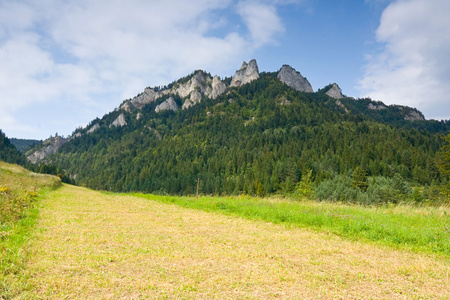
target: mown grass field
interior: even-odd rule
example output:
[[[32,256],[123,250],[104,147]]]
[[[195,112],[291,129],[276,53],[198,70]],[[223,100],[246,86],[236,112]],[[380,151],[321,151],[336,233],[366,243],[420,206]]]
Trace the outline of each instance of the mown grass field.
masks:
[[[214,211],[254,220],[258,220],[291,226],[329,232],[351,240],[366,241],[405,250],[412,250],[417,252],[434,253],[450,257],[450,206],[445,206],[434,207],[430,206],[413,206],[408,204],[388,205],[377,207],[365,207],[353,205],[311,201],[295,201],[278,198],[228,197],[203,197],[199,198],[163,196],[140,194],[133,194],[138,197],[210,212]]]
[[[273,199],[268,200],[245,198],[185,198],[101,193],[78,187],[65,185],[54,191],[48,192],[41,202],[35,238],[31,245],[26,271],[27,283],[15,297],[19,299],[39,298],[50,299],[309,299],[450,299],[450,261],[443,246],[410,246],[370,238],[370,234],[341,234],[330,229],[325,221],[309,223],[296,223],[289,219],[269,219],[264,212],[267,205],[272,216],[280,216],[279,207],[287,207],[293,217],[305,209],[311,215],[324,215],[330,224],[339,219],[357,220],[375,218],[372,222],[397,223],[407,215],[416,223],[420,214],[430,218],[429,226],[439,228],[448,221],[447,209],[419,208],[394,207],[381,211],[337,205],[341,215],[336,215],[333,205],[307,202],[297,203]],[[234,211],[232,207],[239,204],[248,215]],[[257,215],[248,207],[259,206],[262,210]],[[377,214],[389,216],[377,221]],[[181,206],[198,206],[193,209]],[[398,214],[398,219],[388,220]],[[420,228],[423,222],[413,228]],[[299,204],[298,211],[293,208]]]

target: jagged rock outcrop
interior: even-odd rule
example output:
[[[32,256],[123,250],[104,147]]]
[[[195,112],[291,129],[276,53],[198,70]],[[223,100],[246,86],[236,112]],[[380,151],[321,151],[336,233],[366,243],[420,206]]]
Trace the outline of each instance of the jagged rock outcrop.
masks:
[[[202,97],[201,93],[197,91],[193,91],[190,95],[190,98],[185,100],[185,101],[182,106],[182,109],[186,109],[200,102],[202,98]]]
[[[169,98],[157,106],[156,105],[155,112],[159,113],[158,112],[169,110],[176,111],[178,110],[178,107],[173,97],[171,97]]]
[[[130,113],[132,108],[142,109],[146,105],[157,100],[166,95],[177,95],[185,99],[185,103],[183,105],[183,109],[185,109],[200,102],[203,96],[215,99],[226,91],[227,85],[223,82],[220,79],[217,75],[213,78],[208,74],[202,71],[197,71],[191,79],[184,83],[176,83],[172,89],[158,90],[150,88],[146,88],[144,92],[130,100],[124,102],[124,103],[118,108]]]
[[[179,85],[178,87],[174,88],[171,93],[176,94],[183,98],[188,97],[192,92],[197,91],[203,94],[208,95],[212,92],[211,84],[213,79],[202,71],[198,71],[187,83]]]
[[[159,91],[155,91],[154,89],[150,88],[145,88],[144,92],[141,94],[133,98],[129,103],[130,103],[135,107],[139,109],[152,102],[155,101],[161,97],[168,94],[170,92],[169,90]],[[129,108],[129,104],[127,107],[126,103],[122,106],[126,111],[126,108]]]
[[[283,65],[277,76],[278,79],[290,87],[298,91],[303,92],[313,92],[312,86],[311,85],[307,79],[294,69],[288,65]]]
[[[425,118],[422,113],[415,111],[411,111],[405,115],[404,119],[408,121],[424,121],[425,119]]]
[[[374,110],[383,110],[388,108],[385,105],[381,104],[377,104],[369,103],[368,106],[369,109]]]
[[[336,99],[340,99],[344,97],[342,94],[341,90],[337,84],[335,83],[333,83],[332,87],[326,92],[326,96],[327,95],[332,98]]]
[[[52,137],[48,139],[43,142],[43,147],[31,153],[27,158],[28,161],[34,164],[41,161],[46,157],[51,154],[55,153],[61,146],[67,142],[67,139],[65,139],[59,136],[55,136],[57,137]]]
[[[100,125],[97,123],[93,125],[87,132],[87,133],[91,133],[95,131],[100,128]]]
[[[127,122],[126,122],[124,114],[123,113],[121,114],[111,123],[109,127],[112,128],[110,127],[117,126],[126,126],[127,124]]]
[[[227,87],[225,83],[221,81],[219,77],[217,75],[213,77],[212,84],[212,90],[209,96],[210,98],[215,99],[226,91]]]
[[[421,121],[425,120],[425,118],[423,114],[415,109],[413,109],[409,107],[407,107],[396,105],[404,114],[404,120],[409,121]]]
[[[259,78],[259,72],[256,60],[252,59],[248,64],[244,61],[241,67],[234,75],[230,84],[230,87],[237,87],[248,83]]]

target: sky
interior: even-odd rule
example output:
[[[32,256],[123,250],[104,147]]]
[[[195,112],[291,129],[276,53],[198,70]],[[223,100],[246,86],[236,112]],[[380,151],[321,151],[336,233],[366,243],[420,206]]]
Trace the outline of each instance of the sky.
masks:
[[[147,87],[164,86],[199,69],[224,78],[232,76],[245,60],[257,59],[260,72],[276,72],[286,63],[308,79],[315,91],[331,83],[337,83],[345,95],[357,98],[367,97],[389,104],[396,104],[414,107],[422,111],[427,119],[450,120],[450,17],[450,0],[214,0],[146,0],[0,0],[0,128],[9,138],[44,139],[55,135],[70,136],[76,128],[88,125],[90,121],[115,109],[126,99],[132,98]]]

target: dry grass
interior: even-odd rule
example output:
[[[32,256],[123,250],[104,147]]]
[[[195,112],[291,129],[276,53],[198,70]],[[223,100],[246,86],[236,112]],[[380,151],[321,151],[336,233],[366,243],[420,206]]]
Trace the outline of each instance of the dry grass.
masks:
[[[39,239],[33,244],[33,255],[29,264],[30,280],[33,289],[22,294],[19,298],[74,299],[143,299],[147,298],[194,299],[319,299],[450,299],[450,262],[446,259],[379,248],[370,245],[347,241],[330,234],[290,228],[279,225],[187,209],[129,196],[108,195],[73,186],[65,186],[48,194],[50,196],[42,202]]]

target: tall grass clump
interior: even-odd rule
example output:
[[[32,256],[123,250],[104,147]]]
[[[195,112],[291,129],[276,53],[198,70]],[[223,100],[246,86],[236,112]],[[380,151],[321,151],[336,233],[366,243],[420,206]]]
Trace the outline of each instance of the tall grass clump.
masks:
[[[19,166],[5,163],[0,161],[0,299],[6,299],[13,298],[15,294],[24,289],[26,285],[26,281],[24,277],[23,267],[26,260],[27,248],[27,244],[31,237],[33,229],[38,213],[36,205],[39,198],[44,193],[46,189],[53,189],[61,185],[59,177],[32,173]]]

